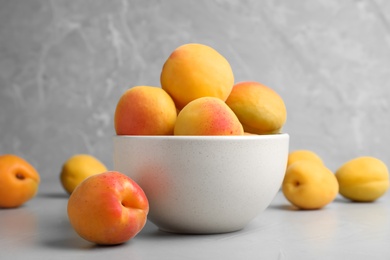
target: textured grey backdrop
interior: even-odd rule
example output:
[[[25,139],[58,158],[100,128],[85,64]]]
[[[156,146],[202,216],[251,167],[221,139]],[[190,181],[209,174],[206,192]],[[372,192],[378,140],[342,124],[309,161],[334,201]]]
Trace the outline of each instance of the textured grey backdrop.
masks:
[[[61,164],[74,153],[89,153],[99,158],[110,168],[112,164],[113,115],[117,100],[127,88],[137,85],[159,85],[161,67],[171,51],[182,44],[192,42],[204,43],[215,48],[229,60],[235,74],[236,81],[255,80],[274,88],[284,99],[288,110],[288,119],[284,129],[291,137],[291,149],[311,149],[321,156],[330,169],[334,170],[347,160],[360,155],[373,155],[390,164],[390,121],[389,117],[390,93],[390,1],[380,0],[324,0],[320,1],[260,0],[177,1],[93,0],[0,0],[0,153],[15,153],[30,161],[42,175],[42,184],[58,189]]]

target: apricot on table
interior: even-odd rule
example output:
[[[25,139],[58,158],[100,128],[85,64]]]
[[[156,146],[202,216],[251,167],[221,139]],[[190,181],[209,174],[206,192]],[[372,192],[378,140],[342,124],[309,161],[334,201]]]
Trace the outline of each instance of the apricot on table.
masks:
[[[322,208],[333,201],[336,197],[339,190],[339,186],[336,178],[332,171],[323,165],[309,160],[302,160],[294,163],[287,168],[284,180],[282,186],[282,192],[288,201],[300,209],[306,209],[313,210]]]
[[[90,177],[77,186],[73,193],[70,195],[67,206],[68,219],[74,230],[84,239],[97,244],[104,245],[111,245],[124,243],[137,235],[143,228],[147,220],[147,216],[149,211],[149,203],[145,194],[141,187],[134,181],[126,175],[116,171],[107,171]]]
[[[272,89],[260,83],[252,81],[244,81],[234,85],[232,90],[225,103],[232,109],[239,119],[242,124],[245,131],[246,132],[257,134],[270,134],[279,133],[286,121],[287,115],[285,104],[281,96]]]
[[[187,104],[180,112],[177,118],[174,130],[174,135],[243,135],[244,133],[243,128],[237,117],[234,113],[223,101],[218,98],[212,97],[203,97],[194,100]]]
[[[24,159],[16,155],[10,154],[5,154],[0,156],[0,208],[11,208],[18,207],[34,197],[37,193],[40,181],[40,175],[32,165]]]
[[[67,159],[64,163],[61,170],[60,176],[60,180],[63,187],[70,195],[76,187],[83,181],[87,178],[93,175],[101,173],[107,171],[106,166],[99,160],[95,157],[91,155],[87,154],[76,154]]]
[[[114,116],[114,125],[117,135],[172,135],[177,115],[176,107],[171,97],[162,89],[158,87],[148,86],[136,86],[127,90],[120,98],[117,104]]]
[[[161,86],[173,99],[176,105],[179,110],[191,101],[201,97],[209,96],[219,98],[225,102],[232,89],[234,82],[234,77],[232,69],[226,58],[210,46],[196,43],[190,43],[178,47],[173,51],[164,64],[162,70],[160,77]]]
[[[335,174],[340,186],[340,194],[344,197],[353,201],[362,202],[369,202],[374,201],[386,193],[389,187],[389,174],[388,169],[384,162],[377,158],[369,156],[361,156],[363,157],[358,157],[346,162],[337,170]]]

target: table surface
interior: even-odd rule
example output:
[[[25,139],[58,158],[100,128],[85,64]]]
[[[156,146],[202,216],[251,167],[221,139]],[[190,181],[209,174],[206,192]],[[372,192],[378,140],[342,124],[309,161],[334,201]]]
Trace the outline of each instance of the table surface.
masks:
[[[143,230],[134,238],[126,243],[115,246],[97,246],[79,237],[70,226],[66,212],[68,196],[64,193],[45,192],[40,190],[37,196],[18,209],[0,209],[0,260],[15,259],[118,259],[225,259],[338,259],[390,259],[390,194],[388,193],[374,203],[352,203],[340,197],[321,210],[306,211],[294,209],[279,191],[269,207],[242,230],[232,233],[208,235],[181,235],[162,232],[149,221]]]

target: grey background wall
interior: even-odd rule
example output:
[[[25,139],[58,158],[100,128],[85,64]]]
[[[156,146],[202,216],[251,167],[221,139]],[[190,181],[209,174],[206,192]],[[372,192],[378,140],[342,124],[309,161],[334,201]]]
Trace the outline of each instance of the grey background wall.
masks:
[[[261,82],[275,89],[284,98],[288,112],[288,119],[284,129],[291,137],[291,149],[310,149],[318,153],[331,170],[335,170],[346,161],[360,155],[370,155],[380,158],[390,166],[390,118],[390,2],[383,0],[272,1],[268,0],[167,1],[103,0],[0,0],[0,153],[15,153],[30,161],[40,172],[43,185],[59,186],[58,176],[62,163],[70,156],[77,153],[89,153],[100,159],[110,168],[112,164],[113,115],[117,100],[127,88],[137,85],[159,85],[159,78],[163,62],[175,48],[184,43],[197,42],[212,46],[228,59],[235,74],[236,81],[253,80]]]

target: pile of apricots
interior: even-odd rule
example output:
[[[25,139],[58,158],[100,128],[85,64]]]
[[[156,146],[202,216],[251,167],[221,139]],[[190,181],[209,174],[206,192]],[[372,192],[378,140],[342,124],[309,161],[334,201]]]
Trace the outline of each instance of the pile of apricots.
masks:
[[[135,86],[125,91],[119,100],[115,111],[114,124],[117,135],[217,135],[272,134],[279,133],[286,121],[286,109],[283,99],[272,89],[258,82],[250,81],[241,82],[234,84],[234,77],[232,69],[227,59],[214,49],[206,45],[193,43],[180,46],[174,50],[163,65],[160,78],[161,87],[151,86]]]

